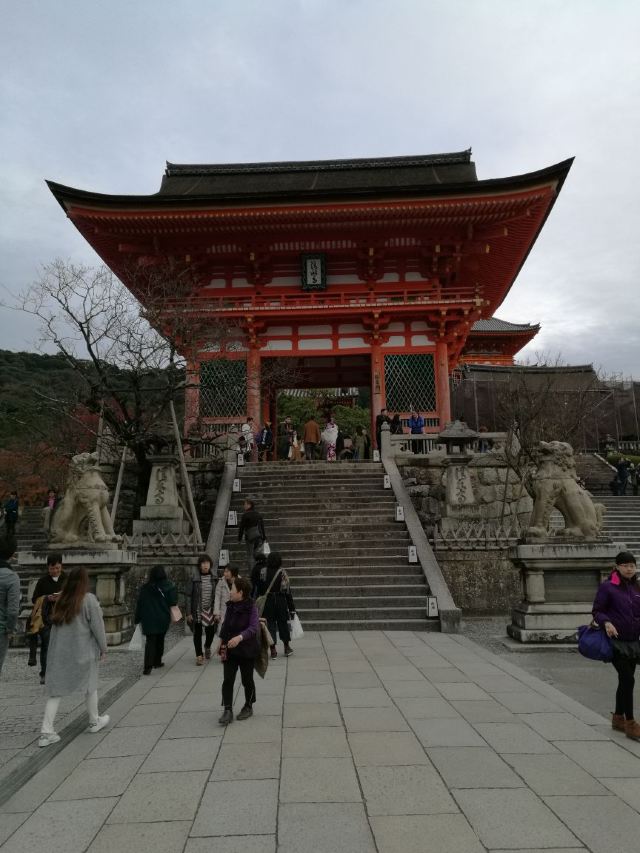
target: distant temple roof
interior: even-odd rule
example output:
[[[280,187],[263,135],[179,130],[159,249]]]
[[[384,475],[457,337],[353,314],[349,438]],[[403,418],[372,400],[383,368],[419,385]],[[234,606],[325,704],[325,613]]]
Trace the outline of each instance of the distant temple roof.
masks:
[[[537,333],[540,329],[539,324],[519,323],[513,323],[502,320],[496,317],[485,318],[475,321],[470,332],[485,333]]]

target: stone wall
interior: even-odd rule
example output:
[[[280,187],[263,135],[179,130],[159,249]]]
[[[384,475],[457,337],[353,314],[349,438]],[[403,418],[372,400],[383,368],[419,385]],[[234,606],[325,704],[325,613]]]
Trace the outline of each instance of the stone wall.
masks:
[[[439,521],[453,529],[459,521],[486,521],[495,523],[515,517],[524,527],[528,523],[533,503],[514,470],[510,469],[503,461],[489,453],[472,456],[466,466],[473,495],[473,502],[458,506],[451,505],[447,500],[446,479],[447,463],[443,455],[434,455],[434,459],[424,458],[405,464],[398,464],[404,482],[426,530],[430,534],[434,524]]]
[[[532,508],[532,501],[515,471],[508,467],[503,457],[497,453],[474,454],[453,462],[464,466],[464,477],[467,487],[463,502],[455,503],[450,499],[451,489],[447,489],[447,478],[451,468],[451,460],[439,452],[414,460],[397,460],[403,480],[428,537],[433,540],[435,528],[449,538],[449,548],[437,548],[435,553],[456,604],[469,614],[507,613],[522,597],[520,574],[514,569],[507,547],[488,547],[479,542],[471,547],[455,547],[456,530],[475,526],[478,532],[505,531],[513,524],[513,533],[527,526]]]
[[[522,600],[523,594],[520,572],[515,569],[506,550],[489,550],[457,551],[437,551],[436,556],[455,602],[464,612],[475,615],[507,613]]]

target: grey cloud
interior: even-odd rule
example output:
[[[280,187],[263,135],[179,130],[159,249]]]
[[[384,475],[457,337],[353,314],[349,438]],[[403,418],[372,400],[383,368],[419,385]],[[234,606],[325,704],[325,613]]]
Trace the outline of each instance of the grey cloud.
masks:
[[[150,193],[158,188],[165,160],[213,162],[425,153],[472,147],[480,178],[529,172],[574,155],[577,159],[549,221],[499,315],[517,321],[539,321],[544,329],[532,348],[561,351],[566,359],[640,375],[640,342],[635,331],[640,263],[639,216],[635,194],[640,178],[636,148],[639,135],[640,63],[637,45],[640,6],[633,0],[604,3],[599,0],[534,0],[525,4],[502,0],[295,0],[266,3],[261,0],[192,0],[183,4],[161,0],[45,3],[21,0],[4,19],[0,42],[4,63],[0,100],[3,119],[0,129],[0,285],[14,292],[34,279],[39,265],[59,256],[90,263],[97,260],[47,191],[44,178],[104,192]],[[28,320],[1,313],[2,347],[30,348],[36,332]]]

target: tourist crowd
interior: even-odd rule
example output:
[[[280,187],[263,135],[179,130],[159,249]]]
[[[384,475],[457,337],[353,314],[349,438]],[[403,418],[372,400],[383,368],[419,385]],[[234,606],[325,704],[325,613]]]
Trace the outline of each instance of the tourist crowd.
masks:
[[[270,420],[266,421],[261,428],[255,431],[254,419],[250,417],[242,424],[238,441],[238,448],[247,461],[268,461],[276,452],[278,460],[301,461],[321,460],[331,462],[339,460],[362,461],[372,458],[372,443],[365,427],[357,426],[352,434],[342,429],[331,414],[322,428],[314,416],[309,417],[300,430],[289,415],[279,424],[275,439]],[[404,426],[398,414],[391,416],[387,409],[382,409],[375,422],[376,447],[380,448],[382,424],[389,423],[391,434],[404,434]],[[422,435],[426,424],[425,418],[416,411],[412,411],[406,424],[410,435]]]
[[[236,677],[239,670],[246,700],[236,719],[243,720],[251,716],[256,698],[254,669],[264,676],[270,658],[277,657],[276,641],[279,635],[286,656],[292,654],[290,621],[298,621],[288,579],[279,553],[264,553],[264,527],[253,506],[246,507],[249,524],[256,521],[259,535],[251,541],[249,557],[250,578],[240,576],[238,569],[226,566],[219,577],[213,574],[214,561],[206,554],[200,556],[187,593],[187,622],[192,632],[197,666],[213,658],[213,647],[223,666],[222,700],[223,712],[219,722],[224,726],[233,721],[233,694]],[[40,682],[45,685],[46,702],[38,746],[47,747],[61,740],[55,729],[55,720],[62,698],[78,691],[84,694],[89,720],[88,732],[99,733],[109,722],[109,716],[98,712],[98,664],[107,654],[107,636],[100,603],[90,589],[89,572],[82,566],[64,572],[60,553],[47,556],[47,572],[37,581],[32,598],[32,610],[26,627],[29,650],[28,665],[35,666],[38,644],[40,648]],[[134,619],[144,638],[143,676],[163,666],[165,638],[171,624],[182,619],[176,586],[170,581],[163,565],[154,565],[138,594]],[[10,563],[17,549],[14,536],[0,536],[0,674],[9,644],[19,628],[20,580]]]

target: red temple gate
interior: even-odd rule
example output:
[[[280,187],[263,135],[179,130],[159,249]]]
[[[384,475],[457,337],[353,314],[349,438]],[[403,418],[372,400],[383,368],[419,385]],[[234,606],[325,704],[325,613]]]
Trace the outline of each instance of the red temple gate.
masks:
[[[269,373],[274,361],[290,366],[298,387],[371,386],[372,416],[384,407],[405,416],[413,407],[426,416],[429,431],[436,432],[450,420],[449,373],[462,360],[473,360],[473,353],[464,354],[468,339],[504,361],[536,333],[538,327],[502,327],[499,347],[486,325],[507,294],[538,235],[572,164],[570,160],[537,172],[501,179],[478,181],[469,150],[461,153],[383,159],[189,166],[168,164],[159,193],[146,196],[102,195],[49,183],[51,190],[81,233],[125,284],[136,293],[135,276],[167,260],[191,268],[196,285],[178,304],[183,316],[199,323],[228,321],[236,330],[227,341],[210,341],[201,332],[196,353],[190,355],[185,430],[193,424],[235,423],[250,414],[258,424],[270,414],[275,385]]]

